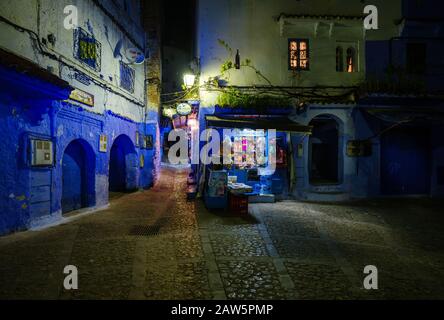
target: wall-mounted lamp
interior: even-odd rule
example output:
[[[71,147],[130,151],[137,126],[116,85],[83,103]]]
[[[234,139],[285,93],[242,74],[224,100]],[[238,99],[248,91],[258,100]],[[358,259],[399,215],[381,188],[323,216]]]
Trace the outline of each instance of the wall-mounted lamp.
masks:
[[[184,84],[187,88],[191,88],[193,87],[195,83],[196,77],[194,74],[185,74],[184,77]]]

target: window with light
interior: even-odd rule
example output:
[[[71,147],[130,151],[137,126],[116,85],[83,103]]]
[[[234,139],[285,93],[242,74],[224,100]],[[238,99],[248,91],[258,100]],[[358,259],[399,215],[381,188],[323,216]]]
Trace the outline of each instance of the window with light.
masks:
[[[309,44],[308,40],[302,39],[289,39],[288,51],[289,59],[289,70],[309,70]]]

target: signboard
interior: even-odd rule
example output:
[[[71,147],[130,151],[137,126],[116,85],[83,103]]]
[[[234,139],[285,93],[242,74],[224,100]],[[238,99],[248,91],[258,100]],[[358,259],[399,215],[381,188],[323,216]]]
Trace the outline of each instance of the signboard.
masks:
[[[192,106],[187,103],[182,103],[177,106],[177,113],[182,116],[187,116],[191,114],[193,109]]]
[[[79,89],[76,89],[71,92],[70,99],[81,103],[87,105],[91,107],[94,107],[94,97],[93,95]]]
[[[347,144],[347,156],[352,157],[367,157],[372,155],[372,145],[371,141],[365,140],[350,140]]]
[[[128,60],[130,64],[142,64],[145,60],[145,55],[139,49],[135,48],[129,48],[125,50],[125,55]]]
[[[107,147],[108,137],[105,135],[100,135],[99,151],[102,153],[107,153]]]
[[[140,148],[145,149],[147,148],[147,141],[146,137],[142,134],[140,134],[140,139],[141,145],[140,143]]]
[[[153,135],[147,135],[146,138],[146,149],[151,150],[155,149],[154,148],[154,139]]]
[[[93,36],[89,35],[86,31],[81,28],[74,29],[74,55],[76,59],[87,65],[96,71],[100,72],[101,68],[101,45]]]
[[[135,138],[135,146],[138,147],[140,146],[140,134],[137,130]]]
[[[144,155],[140,155],[140,168],[144,168],[145,166],[145,159]]]

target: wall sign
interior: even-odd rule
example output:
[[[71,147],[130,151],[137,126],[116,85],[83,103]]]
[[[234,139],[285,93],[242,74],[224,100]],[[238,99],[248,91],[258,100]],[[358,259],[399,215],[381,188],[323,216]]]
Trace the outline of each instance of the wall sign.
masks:
[[[182,103],[177,106],[177,113],[182,116],[187,116],[192,113],[192,106],[187,103]]]
[[[94,95],[88,93],[79,89],[76,89],[71,92],[70,99],[81,103],[87,105],[91,107],[94,107]]]
[[[100,135],[100,139],[99,150],[101,153],[107,153],[107,147],[108,137],[105,135]]]
[[[153,135],[147,135],[146,138],[146,149],[151,150],[155,149],[154,148],[154,139]]]
[[[142,149],[146,149],[147,147],[147,142],[146,137],[142,134],[140,134],[140,142],[141,142],[140,146]]]
[[[101,45],[93,36],[89,35],[86,31],[81,28],[74,29],[74,57],[91,68],[98,72],[101,70]]]
[[[138,147],[140,146],[140,134],[137,130],[135,138],[135,146]]]
[[[144,168],[145,166],[145,159],[144,155],[140,155],[140,168]]]
[[[365,140],[350,140],[347,144],[347,156],[352,157],[368,157],[372,155],[372,145],[371,141]]]
[[[88,76],[80,72],[75,72],[74,75],[74,79],[75,79],[79,82],[87,86],[89,86],[91,83],[92,79]]]

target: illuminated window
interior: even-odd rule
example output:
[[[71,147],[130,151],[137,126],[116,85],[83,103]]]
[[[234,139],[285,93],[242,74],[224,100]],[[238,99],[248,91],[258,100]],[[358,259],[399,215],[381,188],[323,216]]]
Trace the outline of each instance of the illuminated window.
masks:
[[[343,48],[339,46],[336,49],[336,71],[339,72],[343,72],[344,70],[344,61]]]
[[[289,65],[289,70],[309,70],[309,45],[308,40],[290,39],[288,47]]]
[[[356,70],[356,56],[355,49],[351,47],[347,49],[347,62],[346,60],[347,66],[347,72],[350,73],[355,72]]]

